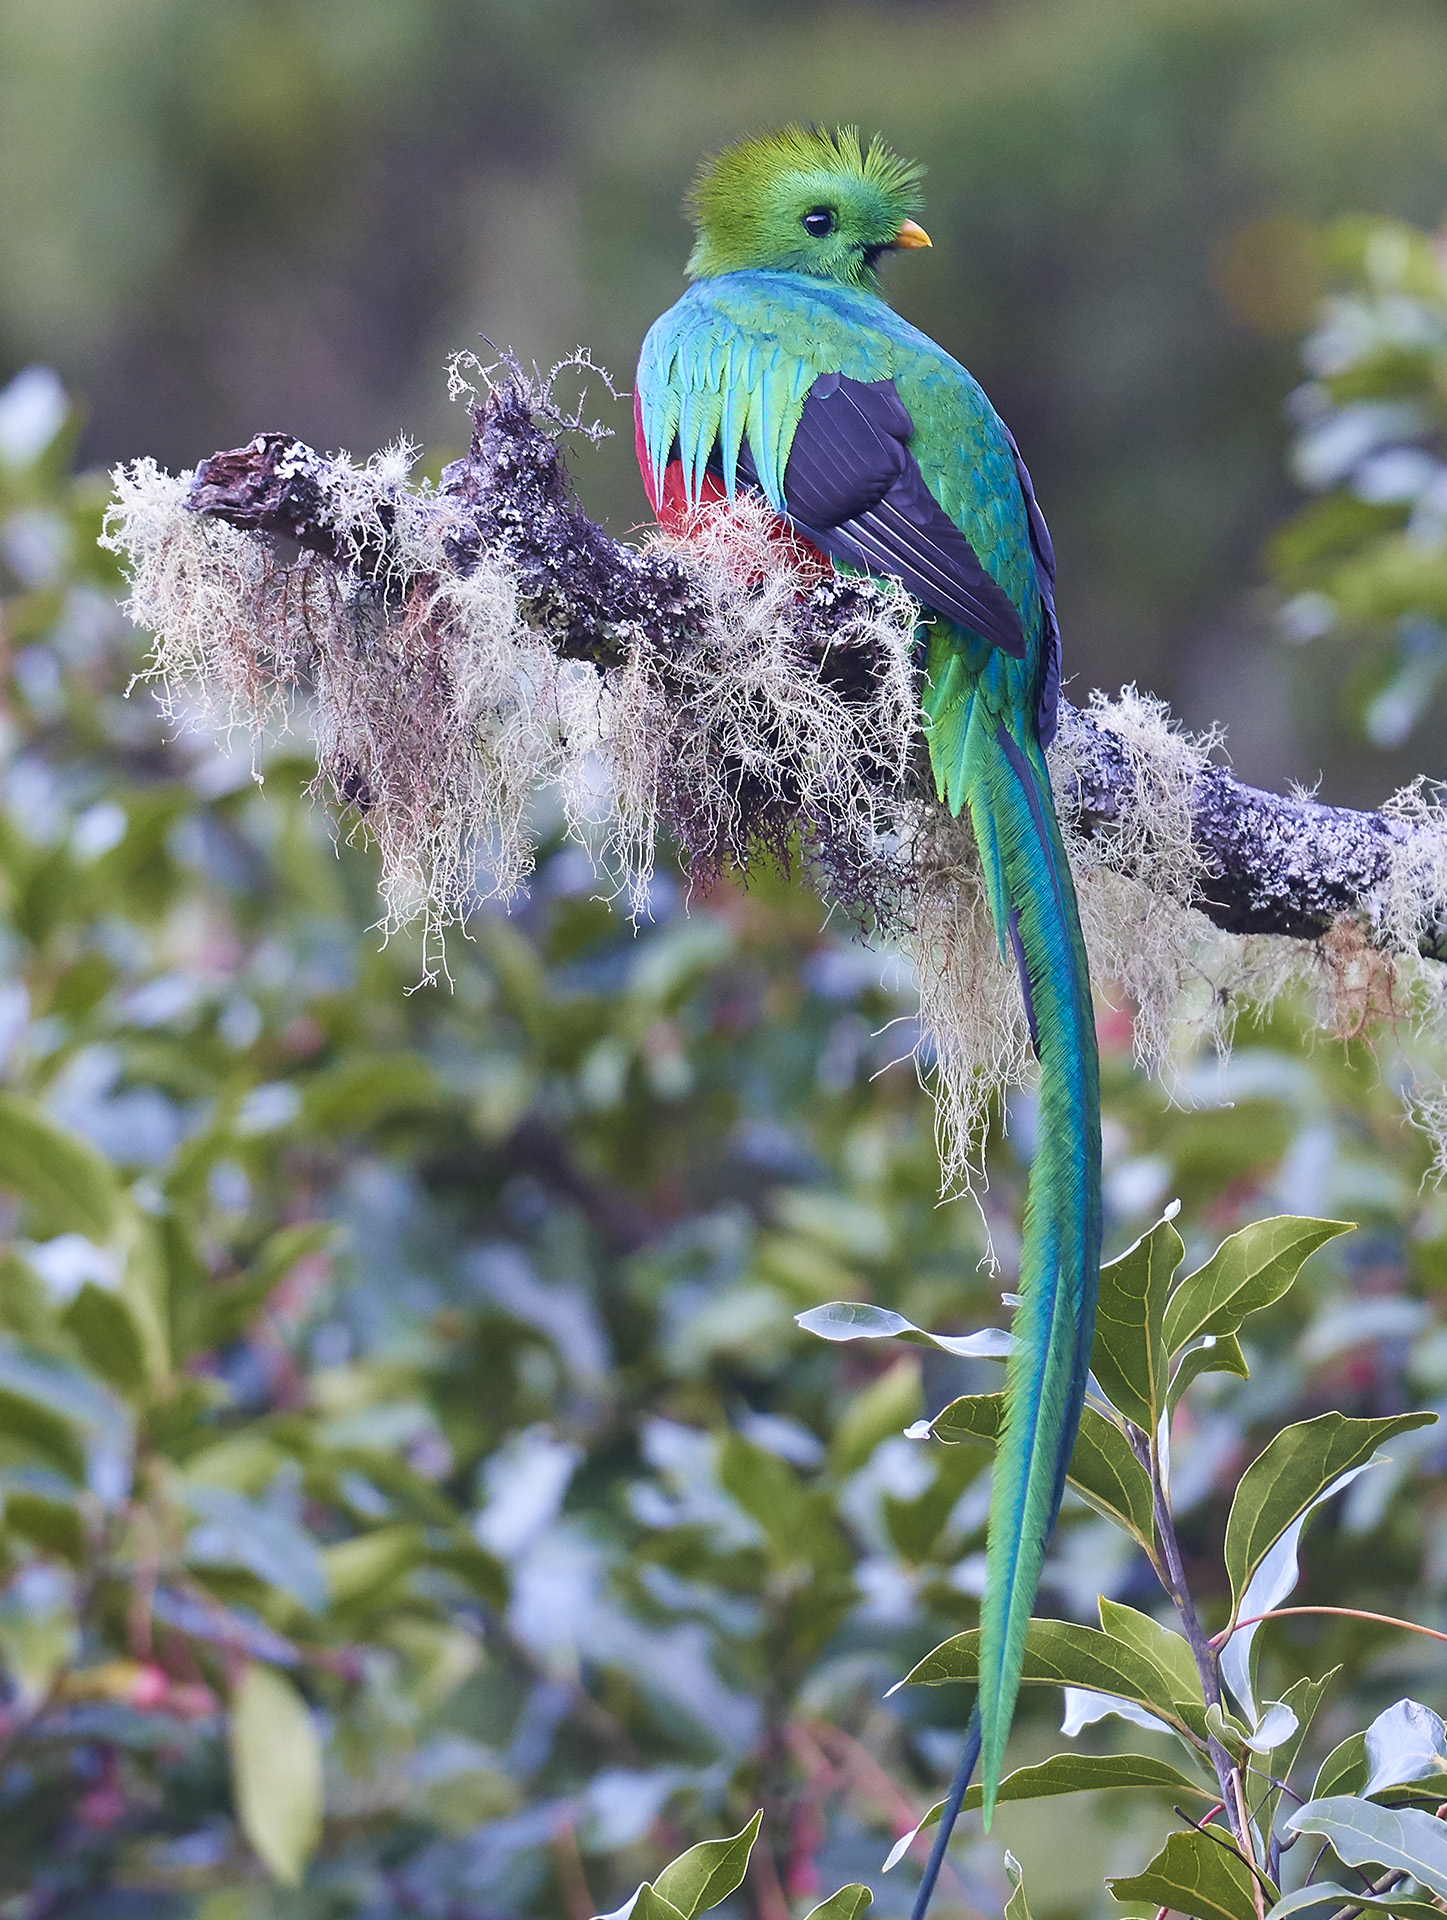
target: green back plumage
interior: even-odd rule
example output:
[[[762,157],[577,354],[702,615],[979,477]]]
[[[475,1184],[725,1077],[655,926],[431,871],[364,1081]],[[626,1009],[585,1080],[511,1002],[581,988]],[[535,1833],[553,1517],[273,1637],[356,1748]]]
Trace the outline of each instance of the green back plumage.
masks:
[[[929,653],[921,704],[939,796],[972,820],[1002,956],[1018,967],[1040,1063],[1039,1125],[1025,1213],[1018,1312],[992,1490],[977,1709],[986,1826],[993,1810],[1022,1668],[1024,1639],[1083,1404],[1098,1281],[1100,1231],[1098,1066],[1086,955],[1037,728],[1047,644],[1040,566],[1013,444],[980,387],[955,359],[892,311],[874,290],[874,263],[915,207],[919,173],[876,142],[864,150],[856,134],[793,129],[739,145],[705,166],[690,201],[699,233],[689,267],[695,283],[648,333],[637,375],[640,458],[657,502],[669,461],[680,461],[688,499],[697,500],[712,459],[732,495],[745,440],[766,497],[782,513],[789,451],[811,386],[827,372],[862,382],[892,381],[914,424],[909,447],[928,488],[1018,611],[1026,647],[1018,660],[966,628],[927,618]],[[838,213],[828,233],[811,239],[800,222],[814,203]],[[943,1821],[922,1907],[950,1831]]]

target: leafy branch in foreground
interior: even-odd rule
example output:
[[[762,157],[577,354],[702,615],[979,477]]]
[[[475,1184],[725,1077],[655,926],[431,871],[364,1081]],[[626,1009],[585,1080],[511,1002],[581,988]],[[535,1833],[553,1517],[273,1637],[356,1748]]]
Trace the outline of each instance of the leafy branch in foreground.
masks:
[[[1174,1738],[1184,1766],[1145,1753],[1059,1754],[1007,1777],[1001,1803],[1107,1788],[1170,1792],[1183,1825],[1139,1874],[1110,1879],[1113,1895],[1210,1920],[1277,1920],[1331,1900],[1415,1917],[1447,1892],[1447,1824],[1432,1815],[1447,1811],[1447,1743],[1441,1719],[1420,1704],[1404,1699],[1336,1749],[1322,1765],[1308,1795],[1291,1784],[1292,1771],[1334,1676],[1297,1680],[1277,1698],[1259,1698],[1257,1633],[1297,1585],[1300,1535],[1311,1514],[1380,1461],[1383,1444],[1437,1420],[1431,1412],[1354,1419],[1333,1411],[1282,1429],[1240,1476],[1227,1520],[1223,1557],[1231,1604],[1225,1625],[1208,1637],[1184,1567],[1169,1488],[1172,1427],[1193,1384],[1212,1372],[1248,1377],[1241,1328],[1284,1297],[1311,1253],[1349,1228],[1341,1222],[1282,1216],[1256,1221],[1229,1237],[1201,1267],[1178,1279],[1184,1249],[1172,1210],[1103,1272],[1089,1400],[1068,1478],[1076,1494],[1125,1533],[1146,1557],[1175,1616],[1175,1627],[1102,1595],[1098,1626],[1036,1618],[1026,1637],[1024,1683],[1064,1688],[1068,1734],[1109,1715]],[[832,1341],[898,1337],[980,1357],[1004,1357],[1010,1335],[935,1336],[869,1304],[834,1303],[799,1315],[801,1325]],[[995,1443],[1004,1397],[991,1392],[957,1399],[911,1433],[921,1441]],[[979,1635],[976,1629],[949,1638],[917,1664],[900,1685],[939,1685],[976,1679]],[[1347,1893],[1322,1865],[1331,1854],[1345,1867],[1383,1870],[1365,1894]],[[1309,1868],[1295,1876],[1283,1871],[1286,1856],[1304,1833],[1326,1842]],[[889,1866],[946,1813],[942,1801],[893,1849]],[[1401,1896],[1415,1882],[1424,1899]],[[963,1805],[980,1806],[978,1786]]]

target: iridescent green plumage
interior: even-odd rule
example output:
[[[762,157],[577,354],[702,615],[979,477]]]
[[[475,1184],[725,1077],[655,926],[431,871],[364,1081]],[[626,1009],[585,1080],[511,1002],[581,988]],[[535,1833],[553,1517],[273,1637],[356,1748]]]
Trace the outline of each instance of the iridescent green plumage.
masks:
[[[1053,723],[1056,662],[1050,547],[1013,442],[976,381],[948,353],[893,312],[875,291],[875,262],[893,243],[928,244],[912,223],[918,174],[877,143],[863,150],[856,136],[795,129],[736,147],[706,167],[692,198],[700,235],[689,267],[696,281],[647,335],[636,381],[640,460],[654,505],[755,481],[773,506],[840,561],[897,573],[924,604],[927,656],[921,707],[938,793],[954,812],[970,812],[1003,958],[1018,966],[1041,1069],[1039,1117],[1021,1253],[1021,1293],[992,1493],[978,1707],[986,1824],[992,1812],[1019,1685],[1024,1639],[1083,1401],[1098,1280],[1100,1226],[1098,1066],[1086,960],[1068,865],[1055,818],[1039,729]]]

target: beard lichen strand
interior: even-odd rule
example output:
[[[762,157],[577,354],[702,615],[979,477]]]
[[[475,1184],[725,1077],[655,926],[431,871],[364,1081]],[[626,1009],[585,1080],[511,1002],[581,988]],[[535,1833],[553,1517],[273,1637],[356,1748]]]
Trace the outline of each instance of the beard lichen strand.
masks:
[[[645,643],[634,644],[620,670],[605,674],[600,737],[611,767],[619,825],[615,845],[636,898],[646,883],[660,826],[669,832],[702,876],[728,862],[743,867],[761,844],[784,853],[791,824],[830,873],[864,878],[898,830],[918,711],[913,662],[916,608],[899,589],[862,596],[833,633],[832,647],[868,660],[867,694],[833,683],[801,644],[800,615],[818,572],[776,537],[777,521],[764,503],[740,496],[733,504],[701,508],[683,537],[656,535],[653,550],[686,557],[702,601],[703,620],[695,643],[660,655]]]

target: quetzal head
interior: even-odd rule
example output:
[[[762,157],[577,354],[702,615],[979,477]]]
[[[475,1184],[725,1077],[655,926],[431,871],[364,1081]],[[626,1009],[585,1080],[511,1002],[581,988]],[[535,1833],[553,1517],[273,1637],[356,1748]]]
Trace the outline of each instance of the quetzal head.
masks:
[[[687,202],[698,236],[687,267],[690,278],[707,278],[743,269],[773,269],[805,273],[853,287],[872,286],[879,257],[891,249],[928,247],[932,242],[910,216],[918,209],[921,168],[900,158],[877,137],[864,150],[857,131],[792,127],[735,144],[703,165]]]

